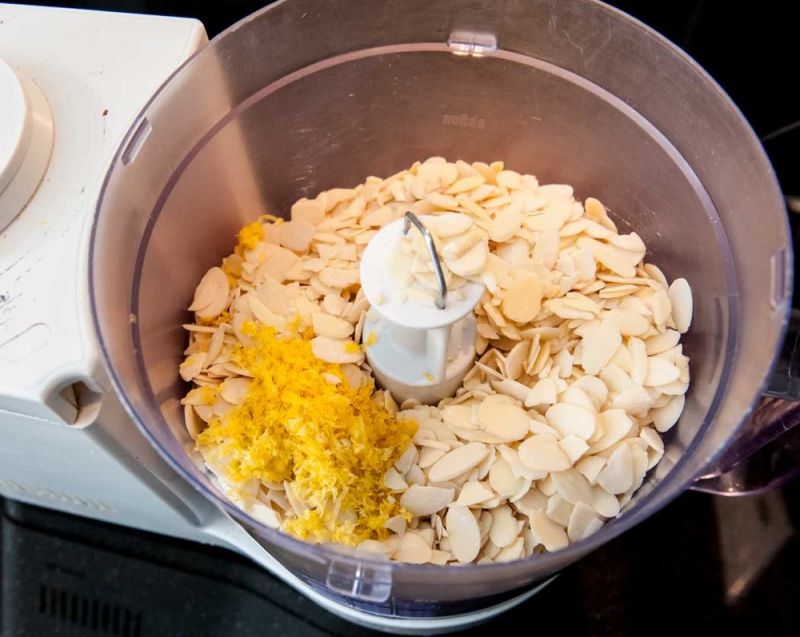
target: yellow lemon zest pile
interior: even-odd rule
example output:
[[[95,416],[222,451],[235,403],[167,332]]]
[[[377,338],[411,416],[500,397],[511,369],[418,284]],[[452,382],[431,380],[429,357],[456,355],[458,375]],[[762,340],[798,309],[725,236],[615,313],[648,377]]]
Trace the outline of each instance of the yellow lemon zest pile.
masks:
[[[237,249],[237,253],[241,254],[244,249],[254,249],[264,237],[264,229],[261,221],[256,221],[242,227],[237,236],[238,242]]]
[[[410,420],[396,420],[372,396],[375,387],[371,380],[357,389],[350,387],[339,365],[323,362],[313,355],[310,342],[302,337],[278,338],[272,328],[247,321],[242,332],[253,341],[251,346],[236,345],[232,353],[232,361],[253,375],[253,380],[243,402],[222,418],[214,418],[196,440],[200,451],[217,448],[228,460],[228,478],[238,482],[254,478],[274,482],[288,481],[293,493],[309,507],[301,516],[284,521],[283,530],[301,539],[316,542],[330,541],[354,545],[365,539],[382,539],[388,536],[384,524],[390,517],[400,514],[411,519],[383,482],[384,474],[405,450],[416,430],[416,423]],[[333,374],[342,380],[336,386],[324,379],[323,373]]]
[[[265,228],[263,224],[270,221],[273,225],[278,225],[284,222],[284,219],[270,214],[263,214],[255,221],[243,226],[237,234],[237,244],[234,253],[242,257],[245,250],[254,250],[265,237]]]

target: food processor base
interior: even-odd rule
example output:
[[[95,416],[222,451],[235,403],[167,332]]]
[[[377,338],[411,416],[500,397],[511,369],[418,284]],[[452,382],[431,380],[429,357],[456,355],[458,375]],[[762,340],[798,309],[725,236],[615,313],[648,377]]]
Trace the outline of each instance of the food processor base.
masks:
[[[330,602],[326,603],[311,596],[307,591],[301,591],[330,612],[349,621],[365,627],[393,634],[414,635],[426,635],[441,634],[463,630],[485,622],[502,613],[507,611],[524,602],[541,590],[553,580],[555,576],[520,595],[495,606],[477,611],[444,617],[419,619],[395,618],[383,617],[355,610],[340,604]]]
[[[233,549],[251,560],[315,603],[334,615],[364,627],[393,634],[420,635],[442,634],[465,629],[484,622],[526,601],[550,583],[555,576],[536,584],[529,590],[494,605],[473,611],[434,617],[394,617],[368,612],[334,600],[320,593],[289,570],[275,558],[239,524],[222,513],[217,520],[203,528],[210,542]]]
[[[232,521],[224,540],[228,545],[233,544],[236,550],[267,570],[300,593],[329,612],[348,621],[370,629],[393,634],[414,635],[426,635],[441,634],[463,630],[487,621],[500,614],[526,601],[550,583],[555,576],[536,585],[531,589],[517,596],[490,607],[474,611],[446,616],[420,618],[392,617],[379,615],[360,610],[328,598],[315,590],[283,566],[235,522]],[[240,531],[233,536],[229,533],[234,527]]]

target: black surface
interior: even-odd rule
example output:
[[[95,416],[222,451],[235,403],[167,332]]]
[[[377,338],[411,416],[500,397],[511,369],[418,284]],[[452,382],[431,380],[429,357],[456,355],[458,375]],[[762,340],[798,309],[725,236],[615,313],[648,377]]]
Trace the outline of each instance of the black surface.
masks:
[[[553,584],[520,608],[469,634],[644,635],[800,635],[800,540],[800,485],[795,483],[772,495],[732,501],[689,492],[658,514],[562,573]],[[295,635],[365,635],[371,633],[332,617],[244,559],[222,550],[167,539],[6,502],[0,520],[0,634],[5,637],[109,635],[228,637]],[[793,2],[736,3],[701,0],[622,0],[612,3],[656,28],[695,57],[736,101],[766,146],[787,195],[800,195],[800,103],[790,98],[797,73],[798,54]],[[49,2],[55,5],[198,17],[212,36],[266,3],[247,0],[218,0],[206,3],[147,0],[89,0],[78,2]]]
[[[333,617],[243,558],[223,550],[156,536],[6,501],[0,521],[0,633],[5,637],[120,635],[131,637],[229,637],[338,635],[354,637],[375,634]],[[693,493],[684,494],[664,510],[562,573],[553,583],[522,606],[481,627],[461,634],[532,634],[633,636],[638,635],[725,635],[794,636],[800,634],[800,577],[800,482],[770,495],[734,500]]]

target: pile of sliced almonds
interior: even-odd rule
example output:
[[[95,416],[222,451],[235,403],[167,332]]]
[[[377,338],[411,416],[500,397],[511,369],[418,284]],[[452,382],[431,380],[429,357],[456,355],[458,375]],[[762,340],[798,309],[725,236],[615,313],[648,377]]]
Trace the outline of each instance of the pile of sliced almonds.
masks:
[[[340,364],[350,384],[359,385],[370,372],[362,350],[370,341],[362,332],[368,305],[359,287],[359,258],[378,228],[399,218],[410,209],[435,232],[452,290],[469,280],[483,281],[487,289],[476,310],[478,358],[455,395],[432,407],[408,401],[398,406],[386,392],[375,392],[397,418],[414,419],[419,427],[412,444],[385,476],[385,483],[413,516],[410,522],[399,516],[389,520],[390,538],[363,542],[360,548],[401,561],[444,565],[509,561],[560,548],[591,535],[627,503],[665,451],[660,435],[677,423],[689,384],[689,361],[679,341],[692,322],[692,293],[684,278],[669,283],[659,267],[643,261],[647,249],[637,233],[620,234],[601,203],[591,197],[581,204],[567,185],[539,185],[535,177],[504,169],[502,162],[469,164],[434,157],[385,179],[370,177],[356,188],[331,190],[293,204],[290,221],[263,224],[263,240],[203,276],[191,306],[199,321],[188,326],[190,341],[180,375],[197,386],[184,399],[187,427],[194,438],[213,415],[223,415],[244,397],[248,373],[231,364],[228,353],[233,343],[248,341],[240,328],[248,319],[270,325],[279,333],[313,332],[313,354],[326,361]],[[285,484],[227,485],[243,508],[274,527],[304,510]],[[421,299],[434,290],[429,258],[416,232],[394,257],[393,274]],[[222,386],[212,405],[203,399],[202,386]],[[207,453],[206,464],[223,481],[220,459]]]

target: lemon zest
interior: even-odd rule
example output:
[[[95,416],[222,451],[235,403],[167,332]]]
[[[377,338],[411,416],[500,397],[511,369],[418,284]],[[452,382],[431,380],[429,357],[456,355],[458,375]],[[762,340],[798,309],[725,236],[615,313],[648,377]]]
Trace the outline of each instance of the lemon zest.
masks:
[[[264,229],[261,221],[256,221],[242,227],[237,236],[238,242],[237,248],[241,251],[254,249],[264,237]]]
[[[208,386],[204,386],[200,388],[200,397],[204,404],[209,405],[213,405],[217,399],[219,394],[220,390],[218,386],[212,387]]]
[[[212,318],[208,319],[204,319],[196,315],[196,322],[198,325],[211,326],[218,326],[222,324],[231,324],[231,316],[228,310],[224,310],[218,315]]]
[[[235,345],[231,353],[231,361],[254,377],[242,403],[222,417],[215,417],[195,441],[201,452],[219,451],[227,460],[226,478],[240,483],[252,479],[289,483],[292,492],[309,508],[300,515],[284,520],[283,530],[301,539],[314,542],[330,541],[354,545],[365,539],[382,539],[387,536],[386,521],[395,515],[411,518],[384,484],[383,476],[405,450],[418,426],[412,419],[395,420],[386,410],[382,402],[373,399],[374,383],[370,380],[356,389],[350,386],[339,365],[323,362],[313,355],[310,342],[302,337],[278,338],[273,328],[247,321],[241,330],[252,342],[251,346]],[[343,380],[335,385],[325,380],[323,373],[333,374]]]
[[[364,348],[369,347],[373,345],[377,342],[378,338],[377,332],[371,331],[367,336],[367,337],[364,341]]]

